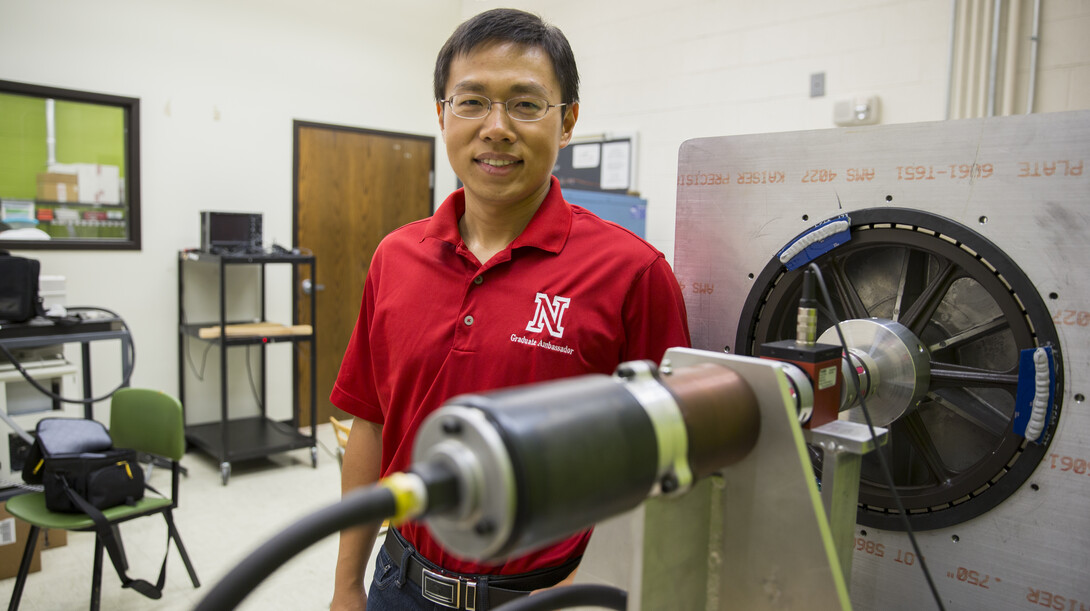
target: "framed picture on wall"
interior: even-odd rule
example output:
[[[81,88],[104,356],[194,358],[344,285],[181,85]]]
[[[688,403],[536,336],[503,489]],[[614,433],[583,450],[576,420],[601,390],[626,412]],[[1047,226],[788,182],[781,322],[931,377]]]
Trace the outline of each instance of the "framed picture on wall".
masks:
[[[97,249],[140,250],[139,99],[135,98],[79,91],[0,80],[0,249]]]

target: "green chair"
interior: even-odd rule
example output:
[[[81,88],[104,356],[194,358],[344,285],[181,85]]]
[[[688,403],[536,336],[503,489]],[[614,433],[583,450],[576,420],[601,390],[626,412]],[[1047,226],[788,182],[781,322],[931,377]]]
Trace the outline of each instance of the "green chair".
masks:
[[[194,586],[199,587],[199,581],[175,525],[172,512],[178,503],[180,466],[178,462],[184,454],[186,448],[182,407],[175,397],[153,390],[123,387],[114,394],[111,401],[110,431],[115,447],[132,449],[169,460],[172,472],[171,496],[166,499],[149,491],[135,506],[122,505],[102,511],[116,532],[118,524],[139,517],[161,514],[166,521],[169,537],[176,545]],[[29,523],[31,527],[9,606],[9,611],[17,610],[27,577],[40,530],[44,528],[95,532],[95,524],[87,514],[59,513],[46,510],[44,493],[26,493],[7,500],[7,510],[15,516]],[[90,609],[98,611],[100,602],[104,543],[96,534]]]

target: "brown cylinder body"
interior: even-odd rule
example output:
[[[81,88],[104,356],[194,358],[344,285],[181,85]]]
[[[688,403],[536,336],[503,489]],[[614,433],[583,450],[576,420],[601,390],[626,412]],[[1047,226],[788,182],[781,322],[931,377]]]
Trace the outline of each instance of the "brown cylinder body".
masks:
[[[702,478],[744,458],[755,446],[760,429],[760,413],[756,397],[746,381],[732,370],[714,363],[705,363],[673,370],[670,375],[660,375],[660,381],[673,395],[683,416],[688,437],[688,456],[694,479]]]

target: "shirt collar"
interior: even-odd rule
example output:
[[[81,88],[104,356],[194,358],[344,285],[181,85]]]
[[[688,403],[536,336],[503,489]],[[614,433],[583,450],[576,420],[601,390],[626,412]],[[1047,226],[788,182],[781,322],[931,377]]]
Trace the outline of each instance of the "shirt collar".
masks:
[[[507,249],[512,250],[522,247],[534,247],[548,252],[559,253],[562,249],[569,234],[572,220],[571,206],[564,200],[558,179],[552,175],[549,192],[527,226]],[[464,189],[458,189],[448,197],[430,219],[423,238],[434,238],[451,244],[457,247],[463,243],[458,226],[458,222],[465,212],[465,196]]]

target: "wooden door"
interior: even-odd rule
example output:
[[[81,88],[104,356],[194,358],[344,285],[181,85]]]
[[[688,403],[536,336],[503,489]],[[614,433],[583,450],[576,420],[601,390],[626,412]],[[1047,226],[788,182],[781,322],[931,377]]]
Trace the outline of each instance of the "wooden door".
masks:
[[[317,288],[316,317],[311,317],[309,295],[303,294],[302,277],[296,278],[295,301],[296,320],[301,323],[315,322],[317,361],[317,424],[328,422],[331,415],[341,420],[349,416],[329,403],[329,396],[359,310],[366,272],[377,245],[390,231],[431,214],[435,138],[295,121],[295,158],[294,247],[312,251],[316,258],[317,278],[310,279]],[[310,352],[315,346],[300,342],[296,354],[295,392],[300,405],[300,426],[310,424]],[[304,265],[297,268],[303,276],[309,273]]]

